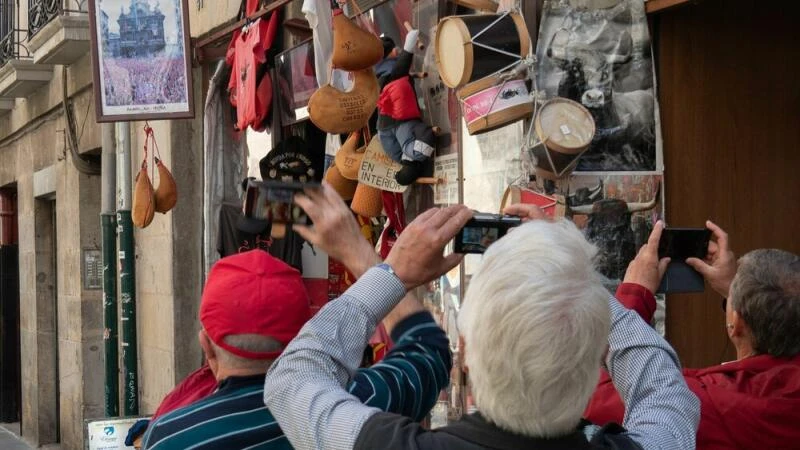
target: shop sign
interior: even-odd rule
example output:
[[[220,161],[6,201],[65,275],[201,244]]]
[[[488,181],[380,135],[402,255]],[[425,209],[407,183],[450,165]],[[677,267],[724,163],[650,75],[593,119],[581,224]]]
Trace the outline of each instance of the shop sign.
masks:
[[[396,173],[402,168],[401,164],[394,161],[385,153],[381,145],[378,136],[372,138],[364,154],[359,172],[359,182],[366,185],[390,192],[401,193],[405,191],[406,187],[399,184],[395,178]]]

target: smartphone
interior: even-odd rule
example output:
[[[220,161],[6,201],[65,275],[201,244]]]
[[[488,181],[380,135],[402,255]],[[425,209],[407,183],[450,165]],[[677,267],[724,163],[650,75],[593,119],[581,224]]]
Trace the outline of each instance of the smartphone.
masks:
[[[474,217],[463,227],[455,237],[454,248],[454,253],[461,253],[482,254],[493,243],[505,235],[508,230],[523,223],[519,217],[484,213],[475,213]]]
[[[711,236],[711,230],[704,228],[665,228],[662,233],[659,243],[658,253],[660,258],[668,257],[675,261],[684,261],[688,258],[693,257],[701,259],[706,258],[709,241]]]
[[[711,231],[704,228],[664,228],[659,244],[659,258],[669,257],[671,260],[657,292],[662,293],[690,293],[703,292],[705,288],[704,280],[701,274],[695,271],[692,267],[685,263],[686,259],[692,257],[704,259],[707,254]]]
[[[317,182],[307,182],[255,181],[251,179],[248,183],[244,207],[244,216],[249,219],[266,220],[273,223],[296,224],[309,224],[310,220],[301,207],[297,206],[294,202],[294,196],[308,188],[320,188],[321,184]]]

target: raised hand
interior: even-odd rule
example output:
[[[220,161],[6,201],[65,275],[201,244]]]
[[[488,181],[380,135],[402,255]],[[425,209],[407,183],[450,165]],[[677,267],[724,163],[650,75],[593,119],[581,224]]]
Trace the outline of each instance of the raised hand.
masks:
[[[647,242],[641,248],[636,256],[629,264],[623,280],[624,283],[634,283],[642,286],[648,289],[651,293],[655,293],[666,271],[670,258],[663,258],[659,260],[658,255],[658,251],[659,243],[664,226],[662,221],[659,220],[654,226]]]
[[[386,263],[392,267],[398,277],[409,290],[428,282],[445,273],[457,265],[461,260],[463,256],[458,254],[443,255],[444,248],[449,242],[473,216],[473,212],[464,205],[456,205],[444,208],[433,208],[421,214],[405,228],[398,238],[386,259]]]
[[[314,225],[308,226],[295,224],[292,228],[308,242],[320,248],[333,258],[339,261],[358,279],[367,269],[380,262],[380,258],[370,244],[364,237],[351,211],[332,187],[324,181],[320,189],[308,189],[295,197],[295,203],[303,209],[312,221]]]
[[[721,228],[709,220],[706,223],[706,227],[712,231],[712,239],[709,243],[707,257],[703,260],[696,258],[687,258],[686,263],[702,274],[711,287],[723,297],[728,297],[731,283],[736,273],[737,267],[737,261],[735,255],[729,248],[729,241],[727,233]]]

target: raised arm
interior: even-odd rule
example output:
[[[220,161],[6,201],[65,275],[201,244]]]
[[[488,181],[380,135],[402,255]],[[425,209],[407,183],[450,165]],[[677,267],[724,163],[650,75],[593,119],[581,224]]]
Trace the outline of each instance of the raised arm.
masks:
[[[669,344],[635,312],[627,309],[612,297],[608,301],[612,316],[612,326],[609,338],[609,351],[606,361],[606,365],[615,386],[625,404],[625,417],[623,423],[631,437],[645,449],[693,449],[700,416],[699,401],[685,383],[677,356]],[[658,267],[657,249],[662,225],[660,221],[636,259],[655,261],[652,266]]]
[[[340,298],[329,303],[306,325],[272,366],[266,378],[264,400],[295,449],[335,449],[352,448],[363,423],[380,409],[367,406],[345,390],[345,386],[354,376],[368,339],[381,319],[394,308],[407,291],[447,271],[460,261],[459,256],[442,257],[442,249],[472,215],[464,206],[426,211],[407,227],[398,239],[387,259],[388,267],[370,269]],[[313,193],[306,199],[298,201],[315,223],[314,228],[303,228],[301,234],[314,244],[326,232],[325,224],[330,214],[338,217],[341,199],[325,184],[320,193]],[[409,390],[411,384],[402,382],[394,386],[412,399],[395,403],[401,407],[418,402],[413,397],[421,394]],[[343,253],[349,252],[347,243],[341,243]],[[419,364],[426,364],[426,358],[418,358]]]

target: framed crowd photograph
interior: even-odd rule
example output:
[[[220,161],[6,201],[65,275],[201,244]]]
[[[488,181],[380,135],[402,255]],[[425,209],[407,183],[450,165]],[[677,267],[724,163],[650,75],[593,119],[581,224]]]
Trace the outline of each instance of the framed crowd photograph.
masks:
[[[192,95],[191,54],[188,12],[188,0],[89,0],[95,101],[97,121],[100,122],[194,118],[194,104]]]
[[[307,107],[311,95],[317,90],[318,86],[314,64],[314,52],[312,40],[310,39],[275,56],[275,62],[277,78],[277,86],[279,93],[281,119],[283,126],[296,123],[309,117]]]

